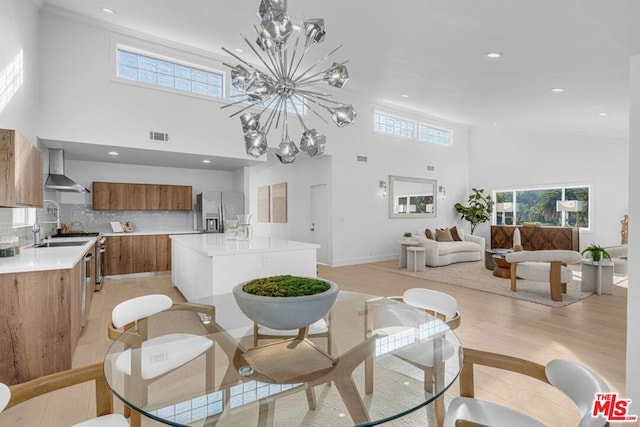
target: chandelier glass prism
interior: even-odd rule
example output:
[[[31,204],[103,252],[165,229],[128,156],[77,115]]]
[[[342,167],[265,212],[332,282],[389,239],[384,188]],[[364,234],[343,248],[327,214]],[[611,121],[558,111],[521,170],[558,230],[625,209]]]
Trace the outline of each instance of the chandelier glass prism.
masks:
[[[315,90],[312,86],[322,83],[341,89],[350,78],[344,62],[336,62],[324,69],[317,68],[342,47],[342,44],[309,66],[301,66],[305,56],[313,46],[324,41],[326,34],[324,20],[319,18],[302,20],[290,54],[288,42],[295,29],[287,13],[286,0],[261,0],[258,11],[260,26],[254,26],[257,36],[254,46],[245,35],[240,35],[256,56],[262,66],[255,66],[223,47],[224,51],[239,61],[238,65],[223,64],[231,69],[231,84],[242,93],[241,98],[225,105],[220,108],[239,107],[230,117],[239,116],[242,127],[247,155],[256,158],[262,156],[268,149],[267,136],[271,129],[280,129],[282,139],[275,154],[282,164],[292,163],[301,150],[311,157],[321,156],[325,152],[326,136],[307,126],[303,112],[309,112],[324,122],[329,123],[319,112],[326,111],[337,126],[342,127],[353,123],[357,115],[353,106],[333,100],[331,94]],[[302,134],[298,147],[289,134],[289,119],[298,121],[302,128]]]

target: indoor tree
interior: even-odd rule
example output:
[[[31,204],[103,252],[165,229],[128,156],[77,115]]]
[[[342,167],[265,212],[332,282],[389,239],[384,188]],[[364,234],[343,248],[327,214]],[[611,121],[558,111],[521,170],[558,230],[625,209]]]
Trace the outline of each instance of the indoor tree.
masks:
[[[471,223],[471,234],[473,234],[477,226],[482,223],[490,221],[493,210],[494,202],[492,199],[491,195],[484,195],[484,189],[471,188],[473,193],[468,197],[468,206],[465,206],[460,203],[456,203],[455,206],[456,211],[461,214],[461,218]]]

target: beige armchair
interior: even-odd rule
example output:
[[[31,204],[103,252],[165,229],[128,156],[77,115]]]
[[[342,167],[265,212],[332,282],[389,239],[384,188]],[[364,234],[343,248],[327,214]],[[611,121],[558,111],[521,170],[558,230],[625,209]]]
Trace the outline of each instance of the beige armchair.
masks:
[[[537,251],[528,251],[514,252],[506,254],[505,258],[507,262],[511,263],[511,291],[516,292],[516,286],[518,278],[542,282],[549,282],[551,298],[554,301],[562,301],[562,293],[566,293],[566,284],[572,280],[573,274],[571,270],[564,265],[568,264],[579,263],[582,259],[580,253],[576,251],[566,250],[541,250]]]

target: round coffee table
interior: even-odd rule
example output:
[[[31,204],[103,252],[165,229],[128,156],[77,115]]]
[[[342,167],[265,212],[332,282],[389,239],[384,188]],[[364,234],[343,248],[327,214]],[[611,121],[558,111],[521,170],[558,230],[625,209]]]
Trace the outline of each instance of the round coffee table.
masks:
[[[511,277],[511,273],[510,270],[511,264],[506,261],[504,254],[494,255],[492,257],[495,264],[495,268],[493,270],[493,276],[501,278],[505,278],[507,279]]]

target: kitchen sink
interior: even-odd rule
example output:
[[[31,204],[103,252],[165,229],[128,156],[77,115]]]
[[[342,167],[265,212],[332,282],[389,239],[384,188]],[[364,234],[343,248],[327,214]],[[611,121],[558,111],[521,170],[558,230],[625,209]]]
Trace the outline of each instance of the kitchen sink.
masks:
[[[65,241],[67,242],[53,241],[45,242],[35,246],[37,248],[57,247],[74,246],[82,246],[89,242],[88,241],[88,240],[84,241]]]

